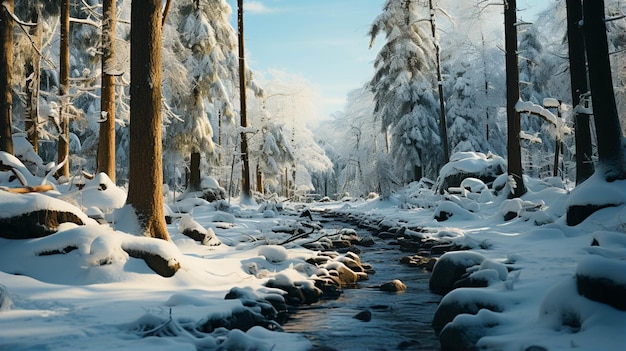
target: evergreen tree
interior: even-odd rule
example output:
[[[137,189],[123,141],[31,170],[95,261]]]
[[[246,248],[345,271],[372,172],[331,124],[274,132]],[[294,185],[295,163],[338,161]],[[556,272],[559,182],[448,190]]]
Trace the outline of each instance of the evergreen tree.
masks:
[[[425,23],[419,21],[427,16],[416,0],[387,0],[383,8],[383,13],[377,17],[371,27],[370,34],[372,41],[383,31],[386,36],[386,43],[378,54],[374,64],[376,73],[368,85],[374,94],[375,106],[374,111],[375,118],[381,123],[381,130],[391,132],[391,152],[398,178],[403,182],[418,180],[423,176],[435,177],[441,160],[441,140],[439,136],[438,113],[438,104],[433,94],[433,77],[435,57],[431,40],[425,32]]]

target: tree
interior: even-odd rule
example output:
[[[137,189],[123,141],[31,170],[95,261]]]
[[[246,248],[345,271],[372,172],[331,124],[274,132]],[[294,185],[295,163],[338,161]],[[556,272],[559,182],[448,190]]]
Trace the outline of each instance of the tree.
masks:
[[[248,127],[247,112],[246,89],[246,71],[244,41],[244,15],[243,0],[238,0],[238,32],[239,62],[240,106],[240,125],[242,128],[240,135],[241,150],[240,151],[242,159],[242,197],[245,201],[249,201],[251,198],[250,175],[249,159],[248,140],[246,128]]]
[[[97,156],[97,166],[98,172],[105,172],[114,183],[116,178],[116,168],[115,157],[116,153],[115,132],[115,120],[116,116],[115,95],[115,75],[113,62],[115,54],[114,50],[116,21],[116,9],[115,0],[103,0],[101,40],[102,54],[101,63],[101,110],[98,147]]]
[[[581,95],[588,92],[588,87],[586,61],[583,35],[578,23],[582,20],[582,5],[581,0],[566,0],[567,18],[567,35],[570,79],[571,86],[572,106],[574,106],[574,116],[576,159],[576,184],[578,185],[588,178],[593,174],[594,168],[591,158],[592,154],[592,146],[589,115],[586,115],[580,112],[579,104]]]
[[[132,205],[137,215],[142,229],[147,236],[169,240],[163,209],[163,198],[162,151],[161,130],[162,126],[161,107],[162,90],[161,85],[161,33],[162,27],[161,0],[134,0],[131,6],[131,83],[130,92],[131,96],[129,180],[129,185],[127,203]]]
[[[593,110],[598,146],[598,171],[602,172],[607,181],[626,179],[626,165],[624,159],[624,151],[622,143],[623,136],[618,115],[613,87],[611,67],[609,58],[608,43],[606,29],[604,0],[585,0],[583,4],[583,16],[584,20],[583,31],[589,70],[589,79],[593,104]]]
[[[61,168],[57,172],[57,176],[69,178],[69,117],[68,113],[69,103],[69,80],[70,58],[69,32],[70,30],[70,0],[61,0],[60,48],[59,67],[60,72],[59,77],[59,97],[61,100],[60,115],[60,127],[57,147],[57,160],[59,164],[65,162]]]
[[[2,2],[0,10],[0,151],[4,151],[12,154],[14,152],[12,138],[12,66],[13,44],[13,20],[11,17],[14,7],[14,0],[7,0]]]
[[[419,179],[423,176],[436,177],[441,158],[441,142],[437,120],[438,112],[438,104],[433,95],[432,73],[434,69],[435,56],[431,39],[425,33],[420,20],[425,17],[416,1],[387,0],[383,8],[383,13],[376,18],[370,29],[372,43],[382,30],[385,34],[387,41],[378,54],[374,64],[375,70],[374,76],[368,84],[373,93],[375,102],[374,115],[381,124],[381,131],[385,132],[389,130],[391,134],[391,150],[398,178],[405,183]]]
[[[505,9],[504,13],[505,21],[505,47],[506,69],[507,113],[507,127],[508,173],[513,183],[510,196],[515,198],[523,195],[527,190],[524,183],[522,175],[522,170],[520,138],[521,127],[520,122],[520,115],[516,110],[515,106],[520,99],[519,76],[517,50],[517,31],[516,0],[508,0],[505,4]]]

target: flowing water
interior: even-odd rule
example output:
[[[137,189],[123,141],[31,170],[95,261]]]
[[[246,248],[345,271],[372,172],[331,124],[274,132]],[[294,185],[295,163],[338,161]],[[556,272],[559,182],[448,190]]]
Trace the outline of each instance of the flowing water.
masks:
[[[399,251],[397,246],[392,246],[377,238],[377,243],[374,247],[362,248],[363,252],[359,256],[362,262],[371,264],[376,273],[369,275],[369,280],[359,282],[358,287],[343,290],[341,297],[335,300],[327,300],[308,306],[300,306],[290,311],[290,318],[283,326],[285,331],[304,334],[317,346],[326,346],[339,351],[418,350],[439,350],[439,342],[430,325],[433,316],[441,297],[430,292],[428,288],[430,273],[419,269],[400,264],[399,259],[407,254]],[[407,286],[407,291],[399,293],[382,292],[378,289],[379,285],[397,278]],[[361,311],[371,311],[371,320],[366,322],[353,317]],[[360,237],[367,236],[361,232]]]

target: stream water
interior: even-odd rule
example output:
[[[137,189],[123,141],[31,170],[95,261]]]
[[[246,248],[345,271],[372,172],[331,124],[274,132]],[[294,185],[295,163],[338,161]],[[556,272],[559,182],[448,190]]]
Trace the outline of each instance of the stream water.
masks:
[[[371,264],[376,273],[369,275],[369,280],[359,282],[356,288],[344,289],[341,297],[335,300],[325,300],[309,306],[300,306],[290,311],[290,318],[283,326],[284,331],[300,333],[307,336],[315,346],[326,346],[339,351],[420,350],[440,350],[439,341],[430,325],[433,316],[441,297],[430,292],[428,288],[430,273],[400,264],[399,259],[407,254],[399,251],[397,247],[377,238],[377,243],[374,247],[360,248],[364,251],[359,256],[362,262]],[[380,291],[377,286],[397,278],[407,286],[407,291],[399,293],[392,293]],[[361,311],[371,311],[371,320],[366,322],[353,317]],[[361,237],[369,235],[357,229]],[[350,227],[343,222],[342,227]]]

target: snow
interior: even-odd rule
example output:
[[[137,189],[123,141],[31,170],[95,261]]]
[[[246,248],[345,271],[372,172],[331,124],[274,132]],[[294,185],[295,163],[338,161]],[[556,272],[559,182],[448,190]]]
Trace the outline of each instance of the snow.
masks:
[[[103,174],[87,182],[81,191],[63,186],[49,193],[15,194],[0,191],[0,219],[41,208],[75,212],[87,225],[62,224],[57,233],[43,238],[19,240],[0,239],[0,345],[7,349],[74,349],[183,350],[187,349],[308,350],[312,344],[303,336],[254,327],[246,332],[221,329],[199,337],[184,328],[211,318],[221,318],[245,308],[241,301],[223,299],[232,287],[240,288],[252,301],[267,294],[279,296],[278,290],[264,287],[265,282],[314,288],[311,278],[327,275],[330,270],[340,268],[352,258],[340,257],[319,268],[304,261],[317,253],[300,247],[297,242],[277,245],[290,236],[273,230],[296,228],[300,219],[296,210],[304,205],[285,201],[279,212],[267,205],[249,206],[234,201],[230,206],[192,198],[169,204],[175,219],[168,227],[171,242],[134,235],[139,233],[133,209],[123,205],[125,191],[111,183]],[[467,328],[490,326],[488,335],[477,341],[480,349],[524,349],[535,344],[554,351],[567,348],[616,350],[626,348],[626,313],[577,294],[576,274],[607,279],[626,285],[626,236],[622,222],[626,215],[624,181],[605,182],[595,175],[570,192],[560,181],[528,178],[528,192],[520,199],[509,199],[475,179],[464,181],[461,195],[438,195],[414,182],[385,200],[378,198],[306,204],[312,212],[329,210],[383,221],[387,226],[425,227],[425,232],[407,231],[408,235],[444,239],[473,248],[469,251],[448,252],[442,257],[468,264],[470,276],[490,282],[487,288],[457,288],[443,298],[467,305],[485,301],[498,306],[499,312],[481,310],[476,315],[460,314],[450,323]],[[133,250],[152,252],[181,267],[171,279],[156,275],[144,261],[128,255]],[[575,228],[565,225],[566,207],[572,204],[609,204],[615,205],[598,211]],[[468,169],[479,171],[490,166],[484,154],[456,155],[447,170]],[[224,245],[205,246],[181,234],[186,227],[216,236]],[[447,210],[454,214],[448,221],[438,222],[433,218],[435,210]],[[84,214],[100,211],[110,224],[99,225]],[[520,216],[505,222],[503,214],[513,212]],[[425,208],[414,205],[431,201],[435,206]],[[2,179],[2,186],[20,186]],[[42,179],[32,176],[35,185]]]

